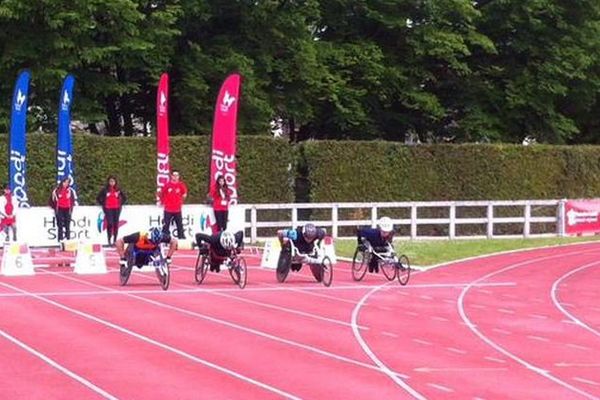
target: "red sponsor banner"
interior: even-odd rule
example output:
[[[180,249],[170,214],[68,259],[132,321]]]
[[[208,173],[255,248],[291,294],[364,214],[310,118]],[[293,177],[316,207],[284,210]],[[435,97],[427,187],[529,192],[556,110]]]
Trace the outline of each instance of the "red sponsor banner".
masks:
[[[570,200],[565,203],[565,234],[600,233],[600,199],[596,199],[594,200]]]
[[[169,144],[169,131],[168,108],[169,82],[169,78],[167,73],[163,73],[160,79],[157,94],[156,112],[157,116],[157,176],[156,180],[157,186],[157,194],[164,185],[168,182],[170,169],[169,160],[170,147]]]
[[[237,173],[236,161],[235,157],[236,151],[237,121],[238,108],[241,78],[239,74],[235,73],[228,76],[222,85],[217,99],[214,116],[212,136],[212,146],[210,164],[209,193],[213,189],[219,176],[224,176],[225,180],[231,191],[231,197],[228,205],[236,205],[238,200],[237,183],[236,177]]]

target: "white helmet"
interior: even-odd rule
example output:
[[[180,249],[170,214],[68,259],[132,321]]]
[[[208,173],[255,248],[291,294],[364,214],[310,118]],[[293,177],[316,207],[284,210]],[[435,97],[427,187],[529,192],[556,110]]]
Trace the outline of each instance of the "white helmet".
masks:
[[[388,217],[382,217],[378,222],[378,226],[382,232],[387,233],[391,232],[393,229],[393,225],[392,220]]]
[[[220,243],[223,248],[227,250],[232,250],[235,246],[235,239],[234,235],[230,232],[224,230],[221,234],[220,239]]]

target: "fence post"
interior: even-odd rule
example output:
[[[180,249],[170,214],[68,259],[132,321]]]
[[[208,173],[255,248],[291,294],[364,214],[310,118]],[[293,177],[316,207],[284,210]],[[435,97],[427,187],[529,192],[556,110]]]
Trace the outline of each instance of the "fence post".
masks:
[[[563,237],[567,236],[566,235],[565,228],[565,216],[566,218],[565,211],[566,199],[561,199],[558,204],[557,217],[557,232],[558,236]]]
[[[530,201],[526,201],[524,211],[524,223],[523,234],[525,238],[529,238],[530,234],[531,211],[531,206]]]
[[[255,244],[257,240],[257,211],[255,206],[252,206],[251,211],[250,217],[251,225],[251,244]]]
[[[293,203],[292,205],[291,216],[292,222],[291,220],[292,225],[292,229],[296,229],[297,227],[298,218],[297,217],[297,209],[295,205]]]
[[[411,207],[411,219],[410,232],[410,236],[413,240],[417,238],[417,208],[416,204],[412,204]]]
[[[487,206],[487,238],[492,240],[493,236],[493,222],[494,216],[493,203],[489,202]]]
[[[377,206],[372,206],[371,213],[371,227],[374,228],[377,226],[377,216],[378,214],[377,210]]]
[[[334,203],[332,210],[332,236],[335,240],[338,236],[338,205]]]
[[[456,223],[456,206],[455,202],[453,202],[450,207],[449,214],[449,220],[450,218],[449,227],[449,237],[451,240],[455,239]]]

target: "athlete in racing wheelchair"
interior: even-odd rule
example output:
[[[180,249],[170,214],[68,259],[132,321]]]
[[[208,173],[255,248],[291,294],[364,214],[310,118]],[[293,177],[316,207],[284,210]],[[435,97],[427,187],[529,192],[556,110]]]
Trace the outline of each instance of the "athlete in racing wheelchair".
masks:
[[[240,254],[243,248],[243,231],[239,231],[235,233],[227,231],[222,231],[215,234],[210,235],[199,233],[195,234],[196,243],[199,249],[195,270],[195,279],[198,283],[202,283],[209,267],[211,271],[219,273],[222,265],[227,267],[234,282],[241,288],[245,287],[247,279],[247,268],[245,259]]]
[[[327,232],[321,228],[317,228],[313,223],[308,223],[301,228],[279,230],[277,233],[281,246],[281,250],[278,261],[276,275],[278,282],[283,283],[286,279],[290,270],[297,272],[301,270],[303,263],[308,264],[313,275],[317,282],[321,282],[326,286],[330,286],[333,273],[331,259],[323,253],[322,242]]]
[[[150,264],[155,267],[157,276],[161,285],[164,290],[168,289],[170,275],[169,266],[171,263],[171,258],[177,247],[177,240],[171,237],[168,233],[164,233],[156,227],[152,227],[148,232],[136,232],[119,239],[115,243],[116,250],[120,257],[120,282],[122,286],[126,285],[131,273],[133,266],[142,267]],[[168,244],[168,249],[166,257],[163,256],[161,249],[161,243]]]
[[[407,284],[410,274],[410,265],[407,256],[403,255],[398,257],[393,246],[393,240],[394,232],[392,220],[388,217],[383,217],[379,220],[377,228],[362,228],[357,230],[357,246],[354,256],[352,266],[352,274],[354,280],[359,281],[363,279],[367,271],[367,266],[370,273],[378,273],[381,265],[382,271],[388,280],[392,280],[397,277],[399,282],[403,285]]]

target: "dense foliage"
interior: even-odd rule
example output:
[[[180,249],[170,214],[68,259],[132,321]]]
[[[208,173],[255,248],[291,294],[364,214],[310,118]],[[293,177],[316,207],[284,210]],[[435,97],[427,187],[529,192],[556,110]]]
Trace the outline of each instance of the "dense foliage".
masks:
[[[132,135],[154,121],[155,87],[162,70],[172,73],[171,125],[175,133],[208,134],[212,121],[214,98],[226,73],[238,69],[245,77],[239,122],[241,133],[269,135],[271,121],[279,121],[294,141],[311,138],[404,140],[407,136],[424,141],[452,140],[456,142],[492,141],[519,142],[527,135],[549,143],[600,143],[598,89],[600,85],[600,3],[594,0],[478,0],[283,0],[226,2],[211,0],[3,0],[0,5],[0,131],[6,132],[13,81],[20,69],[32,70],[30,129],[55,130],[57,96],[62,78],[70,71],[77,77],[74,115],[93,131],[115,136]]]

